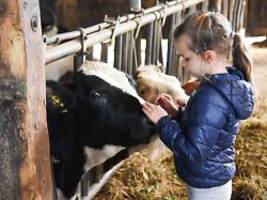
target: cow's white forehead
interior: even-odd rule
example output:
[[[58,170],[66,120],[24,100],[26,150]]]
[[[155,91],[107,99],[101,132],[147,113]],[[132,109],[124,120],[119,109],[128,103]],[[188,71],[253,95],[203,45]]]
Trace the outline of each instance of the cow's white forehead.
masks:
[[[126,76],[123,72],[119,71],[106,63],[102,62],[94,61],[85,61],[81,68],[82,72],[86,75],[94,75],[102,79],[111,85],[122,90],[124,92],[138,99],[141,104],[143,104],[144,100],[138,95],[136,91],[131,85],[128,80]]]

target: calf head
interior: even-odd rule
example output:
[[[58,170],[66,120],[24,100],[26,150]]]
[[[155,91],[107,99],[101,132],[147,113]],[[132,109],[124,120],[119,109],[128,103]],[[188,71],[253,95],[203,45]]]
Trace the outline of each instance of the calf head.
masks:
[[[148,101],[152,103],[156,103],[157,98],[160,94],[164,93],[170,95],[174,101],[175,102],[178,100],[183,101],[187,101],[188,97],[185,93],[185,92],[181,87],[180,81],[175,77],[173,76],[167,75],[161,72],[160,67],[153,65],[149,65],[147,66],[143,66],[138,69],[137,70],[135,77],[136,83],[137,81],[137,91],[139,95],[147,101]]]

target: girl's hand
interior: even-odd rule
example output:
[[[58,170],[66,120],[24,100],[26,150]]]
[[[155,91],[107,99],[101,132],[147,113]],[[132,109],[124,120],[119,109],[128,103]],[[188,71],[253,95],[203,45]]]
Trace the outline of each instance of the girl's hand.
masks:
[[[150,104],[152,103],[145,102],[145,104],[143,104],[143,111],[148,118],[154,123],[157,124],[159,120],[163,117],[168,115],[168,113],[162,108],[158,105]]]
[[[163,94],[159,96],[156,101],[169,115],[174,116],[177,114],[177,107],[172,99],[170,95],[166,94]]]

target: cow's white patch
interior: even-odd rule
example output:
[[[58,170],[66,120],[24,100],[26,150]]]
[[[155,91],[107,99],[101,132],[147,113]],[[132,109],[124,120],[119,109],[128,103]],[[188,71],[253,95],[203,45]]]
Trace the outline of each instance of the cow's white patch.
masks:
[[[125,149],[125,147],[113,145],[104,145],[102,149],[96,149],[89,147],[85,147],[84,149],[84,153],[86,157],[86,161],[84,166],[84,170],[87,171],[93,167],[102,163],[109,158],[110,158],[120,151],[124,149]]]
[[[111,85],[122,90],[124,92],[138,99],[141,104],[143,104],[144,100],[137,94],[136,90],[132,87],[124,73],[108,65],[107,63],[94,61],[85,61],[81,68],[82,72],[87,75],[94,75],[102,79]]]

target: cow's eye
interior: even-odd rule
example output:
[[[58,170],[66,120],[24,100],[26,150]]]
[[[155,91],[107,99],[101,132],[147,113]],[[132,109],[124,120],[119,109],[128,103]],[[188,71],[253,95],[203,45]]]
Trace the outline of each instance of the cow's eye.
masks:
[[[91,97],[95,97],[96,98],[101,97],[101,93],[97,91],[91,91],[90,94]]]

